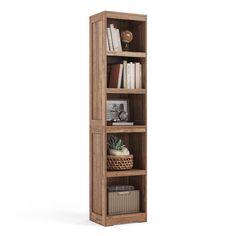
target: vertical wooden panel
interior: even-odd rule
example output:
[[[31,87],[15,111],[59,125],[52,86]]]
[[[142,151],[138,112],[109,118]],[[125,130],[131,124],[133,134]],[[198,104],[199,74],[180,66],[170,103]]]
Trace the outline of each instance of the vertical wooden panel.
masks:
[[[102,41],[102,33],[101,35],[102,29],[102,21],[98,21],[98,22],[93,23],[92,44],[92,49],[93,53],[92,60],[92,119],[95,120],[101,120],[102,118],[102,82],[101,74],[102,64],[101,66],[102,60],[101,51],[102,45],[101,47]]]
[[[105,39],[105,21],[104,14],[100,13],[90,18],[90,66],[90,187],[90,219],[105,226],[106,212],[106,161],[106,144],[105,121],[106,114],[105,113],[106,106],[105,102],[106,96],[105,92],[106,90],[106,62]]]
[[[92,211],[96,213],[101,215],[102,213],[102,205],[101,201],[102,197],[102,165],[101,167],[102,159],[102,153],[101,149],[102,145],[101,139],[102,141],[102,135],[98,133],[94,133],[92,136],[92,145],[93,143],[92,152]]]

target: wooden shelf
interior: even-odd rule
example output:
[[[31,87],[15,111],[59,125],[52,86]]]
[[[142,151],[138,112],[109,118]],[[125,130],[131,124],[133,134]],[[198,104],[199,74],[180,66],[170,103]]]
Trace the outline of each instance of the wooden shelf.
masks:
[[[124,51],[120,52],[107,52],[107,56],[112,56],[116,57],[114,56],[121,57],[133,57],[142,58],[146,58],[146,53],[144,52],[135,52],[127,51]]]
[[[146,126],[144,125],[136,125],[132,126],[106,126],[106,132],[109,133],[145,133],[146,131]]]
[[[115,177],[130,176],[139,176],[146,175],[146,170],[136,169],[130,169],[132,170],[122,171],[107,171],[107,177]]]
[[[106,218],[106,224],[107,226],[117,224],[127,223],[138,222],[145,222],[147,221],[146,217],[146,213],[144,212],[139,212],[135,213],[127,214],[114,215],[110,216],[109,214]]]
[[[122,89],[114,88],[107,88],[107,94],[146,94],[146,89],[128,89],[120,88]]]

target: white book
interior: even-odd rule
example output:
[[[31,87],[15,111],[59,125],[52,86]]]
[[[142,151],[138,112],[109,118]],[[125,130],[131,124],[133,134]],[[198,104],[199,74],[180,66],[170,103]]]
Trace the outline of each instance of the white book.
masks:
[[[108,38],[106,34],[106,50],[109,51],[110,51],[108,42]]]
[[[124,60],[123,63],[123,88],[127,88],[127,61]]]
[[[139,88],[142,89],[142,65],[143,64],[139,63]]]
[[[138,89],[139,87],[139,75],[140,77],[139,70],[139,64],[141,63],[136,62],[135,65],[135,88]]]
[[[131,89],[135,89],[135,64],[131,62],[131,66],[130,79],[130,87]]]
[[[118,43],[118,47],[119,51],[122,51],[122,47],[121,42],[120,33],[119,29],[116,29],[117,37]]]
[[[122,80],[123,68],[123,64],[120,64],[119,73],[118,82],[118,84],[117,88],[121,88]]]
[[[109,51],[114,51],[113,46],[111,34],[111,29],[109,28],[107,28],[107,34],[109,49]]]
[[[118,41],[117,36],[116,27],[115,29],[113,24],[110,24],[111,35],[113,46],[114,51],[119,51]]]
[[[127,63],[127,89],[130,89],[131,87],[131,63]]]

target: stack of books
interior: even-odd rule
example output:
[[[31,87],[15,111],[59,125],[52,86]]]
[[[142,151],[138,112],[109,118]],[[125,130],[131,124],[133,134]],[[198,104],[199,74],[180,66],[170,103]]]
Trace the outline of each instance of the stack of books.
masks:
[[[113,24],[110,24],[110,27],[107,28],[106,41],[106,45],[107,51],[122,51],[121,41],[119,29],[116,29]]]
[[[136,89],[141,89],[142,87],[142,66],[140,62],[131,62],[123,61],[123,63],[121,64],[116,64],[108,65],[108,76],[107,74],[108,82],[108,87],[111,88],[115,88]]]

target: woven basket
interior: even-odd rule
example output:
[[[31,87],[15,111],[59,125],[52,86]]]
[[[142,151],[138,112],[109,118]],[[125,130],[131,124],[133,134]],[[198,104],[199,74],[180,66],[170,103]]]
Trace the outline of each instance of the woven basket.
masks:
[[[128,170],[133,168],[133,155],[119,156],[108,155],[107,158],[107,170]]]

